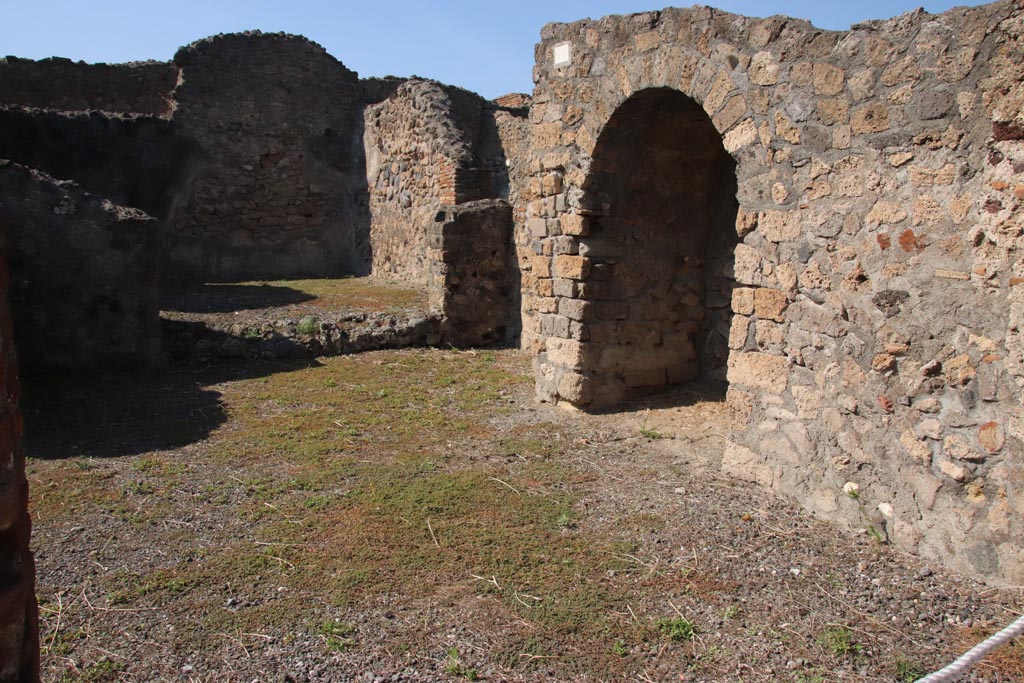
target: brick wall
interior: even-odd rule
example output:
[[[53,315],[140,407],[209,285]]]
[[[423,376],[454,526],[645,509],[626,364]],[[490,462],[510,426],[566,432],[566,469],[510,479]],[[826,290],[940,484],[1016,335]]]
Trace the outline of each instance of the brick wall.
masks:
[[[433,310],[444,316],[445,342],[462,346],[497,343],[515,338],[518,327],[518,308],[516,262],[512,249],[513,212],[507,200],[515,201],[520,192],[521,166],[510,161],[524,149],[526,123],[521,112],[511,113],[467,91],[416,78],[400,85],[389,98],[365,109],[365,143],[371,224],[373,273],[426,288]]]

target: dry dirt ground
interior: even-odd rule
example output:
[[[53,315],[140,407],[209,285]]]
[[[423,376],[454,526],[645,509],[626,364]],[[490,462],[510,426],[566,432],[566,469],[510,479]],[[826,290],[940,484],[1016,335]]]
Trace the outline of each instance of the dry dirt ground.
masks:
[[[161,374],[27,378],[26,416],[45,681],[735,681],[910,681],[948,661],[1024,609],[1022,589],[993,590],[894,550],[863,529],[832,527],[756,488],[715,474],[729,418],[718,394],[695,387],[629,406],[617,414],[587,415],[537,403],[532,398],[529,361],[516,350],[414,350],[367,353],[305,362],[173,368]],[[1018,643],[986,662],[969,681],[1024,680],[1024,644]]]

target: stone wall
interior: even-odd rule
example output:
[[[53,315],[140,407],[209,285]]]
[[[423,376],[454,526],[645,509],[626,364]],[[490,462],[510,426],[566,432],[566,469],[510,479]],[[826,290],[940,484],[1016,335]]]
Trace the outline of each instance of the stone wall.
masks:
[[[443,312],[442,342],[459,347],[492,345],[506,340],[513,301],[510,289],[510,257],[512,209],[506,200],[481,200],[453,206],[442,207],[429,231],[429,303],[432,310]]]
[[[12,316],[6,300],[9,284],[6,263],[0,262],[0,406],[0,536],[0,683],[24,683],[37,681],[39,673],[39,651],[37,613],[34,580],[34,560],[29,548],[31,525],[28,508],[29,499],[28,484],[25,473],[25,454],[21,447],[22,421],[19,405],[21,392],[12,334]],[[4,234],[0,226],[0,254],[4,248]]]
[[[689,378],[695,367],[711,376],[719,356],[701,357],[701,343],[728,353],[728,399],[737,421],[722,463],[725,471],[795,497],[815,513],[877,530],[896,544],[974,575],[1015,584],[1024,582],[1024,458],[1022,308],[1021,218],[1023,154],[1021,3],[1008,1],[932,16],[920,11],[831,33],[788,18],[750,19],[700,7],[545,26],[537,49],[531,131],[531,198],[527,206],[530,237],[523,292],[534,312],[523,335],[536,359],[538,396],[596,408],[618,400],[628,388]],[[680,285],[699,264],[717,280],[715,297]],[[674,125],[669,147],[634,129]],[[664,122],[643,110],[645,99],[657,99],[676,119]],[[630,259],[636,249],[653,242],[665,261]],[[690,240],[700,222],[720,252]],[[735,164],[698,142],[707,130]],[[629,363],[629,348],[646,360],[658,355],[653,369]],[[698,363],[675,375],[672,362],[695,355]],[[665,184],[659,178],[688,176],[697,183]],[[682,212],[649,209],[674,202],[687,206]],[[665,333],[670,329],[697,329],[697,336]],[[731,306],[717,307],[729,289]]]
[[[7,161],[0,161],[0,227],[6,236],[11,274],[9,294],[22,367],[27,370],[76,370],[103,367],[140,368],[160,363],[160,340],[157,287],[159,250],[156,221],[139,210],[122,207],[89,193],[70,181],[58,181],[42,173]]]
[[[174,133],[172,123],[167,119],[149,116],[106,114],[99,112],[62,112],[14,107],[0,107],[0,156],[42,171],[55,178],[73,180],[89,192],[108,198],[116,203],[139,208],[154,216],[166,217],[169,212],[188,158],[188,148]]]
[[[172,112],[170,94],[177,82],[178,70],[175,65],[164,62],[145,62],[121,64],[88,64],[55,57],[38,61],[9,57],[0,59],[0,105],[15,105],[64,111],[80,111],[95,110],[125,114],[131,113],[166,116]]]
[[[173,59],[181,71],[180,83],[173,95],[176,107],[173,118],[175,133],[194,147],[185,183],[175,202],[164,245],[164,270],[169,276],[209,281],[285,277],[333,276],[366,272],[368,255],[368,219],[365,202],[365,180],[359,111],[362,94],[356,76],[319,46],[299,36],[253,33],[214,36],[181,49]]]
[[[519,93],[512,93],[496,99],[490,107],[505,162],[507,177],[507,194],[502,196],[511,204],[513,228],[512,232],[513,248],[509,249],[510,261],[508,271],[510,294],[510,318],[507,332],[508,340],[524,345],[523,335],[525,330],[534,329],[531,325],[523,325],[522,317],[532,315],[532,308],[523,299],[521,278],[522,262],[528,262],[531,254],[526,219],[526,205],[530,198],[530,160],[529,111],[530,97]]]
[[[503,342],[514,338],[519,323],[511,313],[517,304],[516,264],[512,249],[513,213],[508,201],[483,201],[488,199],[517,200],[525,173],[527,133],[525,110],[493,104],[470,92],[426,80],[412,79],[399,86],[388,98],[365,109],[365,145],[371,221],[372,267],[374,274],[427,288],[433,310],[445,316],[445,342],[463,346]]]
[[[430,276],[428,234],[440,206],[493,196],[488,178],[476,171],[475,152],[480,139],[484,101],[477,95],[432,81],[413,79],[404,83],[382,102],[366,108],[364,141],[371,221],[372,267],[374,274],[410,283],[427,284]]]

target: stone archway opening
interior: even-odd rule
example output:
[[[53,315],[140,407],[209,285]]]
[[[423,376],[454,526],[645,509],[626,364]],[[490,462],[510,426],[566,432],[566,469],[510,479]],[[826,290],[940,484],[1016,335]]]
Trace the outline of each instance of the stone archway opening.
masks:
[[[598,139],[584,193],[591,214],[589,235],[581,240],[580,253],[591,258],[592,268],[584,289],[595,310],[589,329],[593,365],[585,371],[593,407],[609,407],[632,397],[699,380],[704,397],[722,396],[729,350],[733,257],[737,239],[735,225],[738,210],[736,164],[724,148],[719,134],[701,106],[683,93],[669,88],[652,88],[635,93],[612,114]]]

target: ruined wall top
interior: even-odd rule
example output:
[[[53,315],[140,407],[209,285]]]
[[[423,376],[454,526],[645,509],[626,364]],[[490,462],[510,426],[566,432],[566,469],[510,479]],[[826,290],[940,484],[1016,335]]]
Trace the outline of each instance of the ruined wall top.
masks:
[[[177,82],[179,69],[169,62],[150,61],[119,64],[90,64],[54,57],[37,61],[12,57],[0,58],[0,105],[14,105],[66,111],[97,110],[121,114],[131,113],[167,116],[172,110],[170,95]]]
[[[236,32],[215,34],[198,39],[182,47],[176,52],[174,60],[176,63],[181,55],[189,53],[200,53],[213,46],[232,44],[236,46],[248,43],[265,43],[269,41],[281,44],[301,45],[305,48],[328,55],[326,48],[305,36],[283,32],[266,32],[259,30],[248,30]]]
[[[175,120],[189,119],[192,108],[209,123],[221,122],[225,124],[237,119],[240,110],[248,110],[248,117],[259,121],[260,126],[289,127],[293,118],[302,111],[286,105],[294,102],[294,89],[299,82],[305,86],[319,83],[317,97],[337,98],[337,107],[342,110],[350,109],[354,93],[352,89],[358,79],[357,74],[327,53],[323,47],[303,37],[280,33],[271,34],[255,32],[223,34],[202,39],[182,48],[175,54],[174,62],[182,71],[180,82],[173,94],[176,106]],[[209,106],[208,99],[231,104],[214,109]]]

